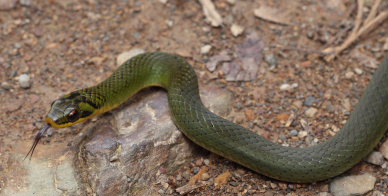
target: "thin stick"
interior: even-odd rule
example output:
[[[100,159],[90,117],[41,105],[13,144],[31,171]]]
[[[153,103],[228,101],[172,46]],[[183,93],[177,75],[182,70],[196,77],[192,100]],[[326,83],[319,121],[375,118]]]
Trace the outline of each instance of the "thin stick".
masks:
[[[375,3],[374,3],[368,16],[364,23],[369,23],[375,16],[376,18],[377,11],[379,6],[381,2],[381,0],[375,0]]]

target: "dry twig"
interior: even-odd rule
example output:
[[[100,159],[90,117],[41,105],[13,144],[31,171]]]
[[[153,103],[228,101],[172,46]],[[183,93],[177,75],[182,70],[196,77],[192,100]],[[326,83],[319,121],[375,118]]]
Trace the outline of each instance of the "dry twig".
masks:
[[[388,19],[388,10],[387,10],[380,12],[377,16],[377,11],[379,6],[381,2],[381,0],[377,0],[375,1],[369,14],[366,19],[367,20],[362,21],[362,11],[364,7],[364,0],[359,0],[357,1],[358,5],[358,9],[354,28],[347,38],[341,45],[334,47],[329,47],[323,50],[322,52],[327,55],[329,55],[324,58],[328,61],[332,60],[340,53],[344,50],[346,49],[357,40],[357,39],[370,32],[379,24]]]

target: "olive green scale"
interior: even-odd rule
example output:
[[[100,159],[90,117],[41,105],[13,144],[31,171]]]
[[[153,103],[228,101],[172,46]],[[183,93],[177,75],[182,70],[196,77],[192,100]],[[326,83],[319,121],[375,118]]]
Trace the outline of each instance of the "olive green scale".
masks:
[[[270,141],[234,123],[224,119],[210,112],[202,103],[199,94],[197,77],[192,67],[181,56],[165,53],[156,52],[141,54],[130,59],[121,66],[107,79],[96,86],[76,91],[80,93],[102,113],[111,109],[121,104],[134,94],[144,88],[150,86],[161,86],[167,90],[170,109],[173,120],[178,128],[190,139],[202,147],[264,175],[280,180],[292,182],[311,182],[323,180],[339,174],[347,170],[360,161],[377,145],[388,127],[388,62],[387,57],[376,72],[360,101],[343,128],[333,137],[325,142],[310,147],[302,148],[285,147]]]

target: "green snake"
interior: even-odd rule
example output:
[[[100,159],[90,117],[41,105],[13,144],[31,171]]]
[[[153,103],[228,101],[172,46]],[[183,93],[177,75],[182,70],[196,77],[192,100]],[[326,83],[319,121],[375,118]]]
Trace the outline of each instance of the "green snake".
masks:
[[[31,153],[31,158],[35,148],[41,138],[49,127],[59,128],[70,126],[112,109],[124,102],[130,97],[145,87],[154,86],[163,87],[167,91],[169,105],[173,121],[183,134],[200,146],[257,172],[275,179],[292,182],[311,182],[323,180],[340,174],[353,166],[360,161],[375,147],[383,136],[388,127],[388,60],[387,56],[375,74],[359,103],[342,129],[333,137],[325,142],[310,147],[302,148],[285,147],[270,141],[237,124],[224,119],[209,111],[202,103],[199,94],[197,77],[191,65],[178,55],[159,52],[151,52],[138,55],[128,60],[121,66],[108,78],[95,86],[75,91],[61,97],[53,102],[50,110],[45,119],[47,125],[36,135],[34,143],[26,157]]]

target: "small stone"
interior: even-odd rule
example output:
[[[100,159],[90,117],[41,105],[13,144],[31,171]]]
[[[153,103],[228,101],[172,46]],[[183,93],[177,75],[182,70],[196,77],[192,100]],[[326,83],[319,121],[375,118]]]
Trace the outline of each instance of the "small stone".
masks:
[[[308,109],[305,111],[306,116],[311,117],[311,118],[315,116],[315,114],[319,111],[315,108],[312,107]]]
[[[298,137],[303,138],[307,136],[308,134],[308,132],[306,131],[300,131],[298,135]]]
[[[25,88],[23,89],[27,89],[30,88],[31,84],[30,82],[30,78],[29,75],[25,74],[23,74],[19,76],[18,79],[20,87]]]
[[[200,168],[199,167],[195,167],[193,171],[194,174],[197,174],[199,172]]]
[[[158,193],[163,194],[166,192],[162,189],[159,189]]]
[[[284,84],[283,84],[280,86],[280,90],[286,91],[287,90],[292,90],[294,88],[298,87],[298,84],[296,83],[291,84],[291,85],[286,83]]]
[[[14,8],[15,8],[17,1],[18,0],[0,0],[0,10],[10,10]]]
[[[2,82],[1,85],[2,88],[6,90],[11,90],[12,88],[12,87],[9,83],[5,82]]]
[[[229,184],[234,187],[237,187],[238,185],[238,183],[234,181],[231,181]]]
[[[376,151],[372,151],[374,152],[370,153],[366,160],[369,163],[376,165],[381,165],[385,163],[383,155],[380,152]]]
[[[210,175],[208,173],[204,173],[201,175],[201,179],[202,181],[206,181],[210,179]]]
[[[212,47],[211,45],[203,45],[205,46],[201,47],[201,51],[200,49],[201,54],[205,54],[209,53]]]
[[[363,74],[363,70],[359,68],[355,68],[354,71],[356,74],[361,75]]]
[[[122,64],[129,59],[137,55],[146,52],[142,49],[138,48],[133,48],[135,49],[132,49],[128,51],[122,52],[122,53],[118,55],[116,62],[117,62],[117,65],[121,65]]]
[[[277,64],[277,59],[275,55],[273,54],[269,54],[271,55],[265,55],[265,60],[268,64],[272,66],[276,66]]]
[[[236,24],[233,24],[231,27],[231,29],[232,35],[236,37],[240,35],[244,32],[244,27],[241,26]]]
[[[376,178],[370,174],[368,173],[364,173],[366,174],[341,177],[337,178],[331,182],[330,186],[330,190],[335,196],[356,195],[362,195],[368,192],[369,191],[373,190],[376,180]]]
[[[293,136],[297,136],[298,135],[298,131],[294,129],[295,130],[291,130],[290,135]]]
[[[207,159],[204,159],[204,164],[208,166],[210,163],[211,162]]]
[[[381,146],[379,150],[385,158],[386,159],[388,160],[388,138]]]
[[[161,4],[165,4],[169,1],[167,0],[159,0],[159,2],[163,3]]]
[[[311,96],[309,96],[304,100],[303,104],[310,107],[314,104],[315,100],[315,97]]]
[[[197,166],[201,166],[203,163],[203,159],[199,159],[195,161],[195,165]]]
[[[354,75],[354,73],[350,71],[346,73],[345,74],[345,78],[349,79],[353,77]]]

